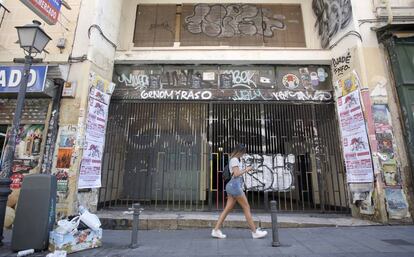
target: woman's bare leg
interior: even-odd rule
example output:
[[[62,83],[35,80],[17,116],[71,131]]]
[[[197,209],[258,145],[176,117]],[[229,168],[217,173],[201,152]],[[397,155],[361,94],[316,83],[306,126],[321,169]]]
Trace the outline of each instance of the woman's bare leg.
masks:
[[[247,198],[244,193],[242,196],[236,197],[237,202],[239,203],[242,208],[247,222],[252,232],[256,232],[256,227],[253,221],[252,214],[251,216],[250,206],[248,202]]]
[[[214,229],[220,229],[224,221],[227,216],[232,210],[236,202],[235,198],[229,195],[228,194],[226,206],[222,213],[221,214]]]

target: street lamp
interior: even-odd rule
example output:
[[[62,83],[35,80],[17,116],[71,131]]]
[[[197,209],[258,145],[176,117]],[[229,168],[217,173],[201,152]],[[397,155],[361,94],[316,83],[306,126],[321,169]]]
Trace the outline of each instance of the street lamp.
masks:
[[[10,132],[8,135],[8,140],[4,152],[3,159],[1,164],[0,179],[0,246],[2,245],[4,220],[8,197],[11,192],[10,187],[11,182],[10,177],[12,173],[12,167],[16,143],[16,139],[20,125],[20,121],[24,104],[26,91],[30,73],[30,68],[33,62],[33,56],[43,51],[45,47],[51,39],[40,26],[42,24],[37,21],[33,21],[33,24],[30,24],[16,27],[18,34],[20,46],[24,51],[25,53],[24,76],[21,82],[18,94],[16,107]]]

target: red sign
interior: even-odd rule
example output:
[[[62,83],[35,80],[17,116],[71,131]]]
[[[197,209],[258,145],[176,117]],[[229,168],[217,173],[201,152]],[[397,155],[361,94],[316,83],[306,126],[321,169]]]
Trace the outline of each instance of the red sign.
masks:
[[[47,23],[47,24],[52,25],[56,24],[60,12],[62,1],[63,0],[19,0],[28,7]]]

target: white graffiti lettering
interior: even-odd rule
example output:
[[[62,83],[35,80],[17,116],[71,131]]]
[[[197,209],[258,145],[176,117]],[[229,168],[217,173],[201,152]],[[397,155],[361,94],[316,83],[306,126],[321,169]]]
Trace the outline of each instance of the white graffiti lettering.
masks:
[[[240,159],[243,167],[251,166],[254,171],[243,174],[245,188],[248,190],[259,191],[275,191],[286,192],[294,189],[294,166],[296,158],[293,154],[285,155],[280,154],[272,155],[246,154]]]
[[[233,87],[245,87],[251,89],[252,87],[256,88],[257,86],[253,78],[256,72],[248,70],[243,71],[237,70],[228,70],[223,72],[225,74],[231,74],[232,76]]]
[[[307,92],[299,91],[297,92],[285,90],[286,91],[281,91],[272,93],[273,97],[277,100],[290,100],[311,101],[327,101],[332,100],[332,95],[330,92],[326,91],[315,91],[314,95]]]
[[[129,86],[134,88],[138,90],[144,90],[148,88],[149,84],[149,76],[144,74],[139,74],[137,75],[133,74],[129,74],[129,76],[125,74],[120,75],[122,76],[118,76],[118,81],[121,83],[125,83],[126,86]]]
[[[261,90],[240,90],[236,91],[235,89],[234,94],[235,95],[231,98],[235,101],[242,101],[261,100],[270,100],[263,95]]]
[[[210,91],[203,91],[201,94],[201,99],[204,100],[208,100],[212,98],[212,92]]]
[[[152,91],[143,90],[140,94],[141,98],[144,99],[161,99],[182,100],[208,100],[212,98],[212,92],[210,91],[204,91],[182,90],[150,90]]]

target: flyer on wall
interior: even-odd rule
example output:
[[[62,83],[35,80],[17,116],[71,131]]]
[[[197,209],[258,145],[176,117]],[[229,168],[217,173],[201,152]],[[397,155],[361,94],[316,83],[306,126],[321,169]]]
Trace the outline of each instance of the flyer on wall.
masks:
[[[347,173],[347,183],[369,183],[374,181],[371,155],[369,145],[368,137],[360,100],[359,90],[355,90],[350,93],[337,99],[338,108],[340,123],[344,155]]]
[[[101,187],[101,173],[103,152],[104,150],[106,126],[107,120],[110,97],[110,95],[92,87],[90,91],[88,106],[87,118],[84,149],[83,154],[80,171],[79,182],[78,188],[96,188]]]

